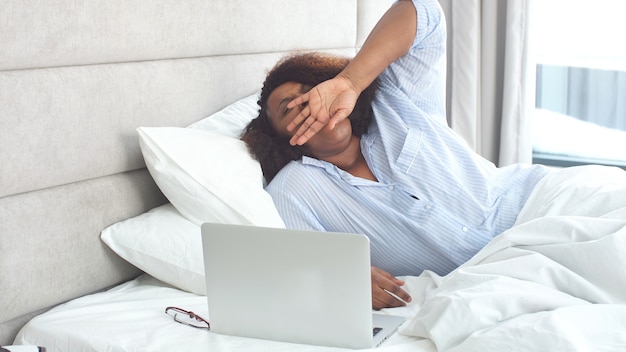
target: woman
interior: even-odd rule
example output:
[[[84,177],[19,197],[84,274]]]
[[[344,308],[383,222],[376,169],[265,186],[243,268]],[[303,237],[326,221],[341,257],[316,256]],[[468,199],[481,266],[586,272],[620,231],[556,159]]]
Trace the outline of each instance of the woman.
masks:
[[[380,20],[357,55],[349,61],[318,54],[294,56],[281,61],[268,75],[259,100],[260,114],[248,127],[243,138],[261,164],[269,184],[267,188],[287,226],[293,228],[366,234],[371,240],[373,308],[403,306],[411,298],[402,288],[403,282],[394,277],[400,275],[418,275],[426,269],[443,275],[465,262],[495,236],[511,227],[534,186],[547,173],[543,167],[521,165],[499,168],[473,152],[445,123],[445,20],[437,0],[401,0],[394,4]]]

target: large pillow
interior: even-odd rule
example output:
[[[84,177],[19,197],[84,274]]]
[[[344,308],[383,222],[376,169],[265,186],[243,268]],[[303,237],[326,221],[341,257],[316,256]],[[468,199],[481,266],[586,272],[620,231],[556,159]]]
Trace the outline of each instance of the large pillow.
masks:
[[[113,251],[132,264],[154,277],[181,289],[199,294],[205,294],[204,268],[199,224],[206,221],[285,227],[269,196],[262,188],[263,181],[259,164],[251,158],[242,142],[238,140],[248,122],[258,114],[256,102],[258,93],[235,102],[222,110],[191,125],[187,129],[166,127],[138,129],[142,151],[151,174],[171,203],[156,208],[148,212],[112,225],[102,231],[101,238]]]
[[[215,132],[196,129],[172,127],[140,127],[138,130],[141,148],[148,170],[163,193],[182,215],[195,223],[214,222],[279,227],[285,227],[269,195],[263,188],[263,177],[259,163],[251,157],[244,142]]]
[[[283,222],[274,206],[270,196],[263,189],[263,178],[259,163],[250,156],[244,143],[239,138],[245,127],[258,113],[257,98],[259,94],[253,94],[230,105],[218,112],[191,125],[186,129],[174,127],[140,127],[138,131],[141,149],[148,169],[160,189],[181,214],[197,224],[205,222],[218,222],[280,227],[285,227]]]
[[[206,294],[201,234],[200,227],[184,217],[170,204],[165,204],[138,216],[113,224],[102,231],[101,238],[112,250],[125,260],[154,277],[180,289],[202,295]]]

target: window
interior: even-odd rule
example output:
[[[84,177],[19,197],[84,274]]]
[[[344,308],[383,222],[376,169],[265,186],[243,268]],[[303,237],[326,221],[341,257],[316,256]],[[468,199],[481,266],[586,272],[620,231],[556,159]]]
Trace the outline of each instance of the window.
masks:
[[[626,47],[623,43],[623,35],[626,31],[626,22],[621,19],[626,11],[626,0],[542,0],[533,2],[533,42],[536,64],[536,107],[532,121],[533,141],[533,162],[558,166],[568,166],[592,163],[614,165],[626,168]]]

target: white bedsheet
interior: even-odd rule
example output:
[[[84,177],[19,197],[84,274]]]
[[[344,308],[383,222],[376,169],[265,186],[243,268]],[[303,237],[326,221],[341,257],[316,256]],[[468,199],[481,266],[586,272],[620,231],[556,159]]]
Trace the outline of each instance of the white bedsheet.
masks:
[[[419,277],[406,277],[406,287],[414,301],[408,307],[387,310],[408,318],[400,331],[376,351],[392,352],[415,351],[626,351],[626,172],[603,167],[582,167],[566,169],[549,176],[539,184],[519,216],[516,226],[496,238],[468,262],[445,277],[426,271]],[[35,318],[18,334],[15,343],[46,346],[49,351],[249,351],[332,351],[336,349],[218,335],[176,323],[163,312],[166,306],[175,305],[208,317],[205,297],[183,292],[145,275],[109,291],[79,298]]]
[[[179,324],[163,312],[167,306],[176,306],[193,311],[210,320],[207,310],[206,297],[180,291],[145,274],[138,278],[118,286],[108,291],[78,298],[55,308],[31,320],[20,332],[16,338],[15,344],[26,344],[44,346],[50,352],[81,352],[104,351],[110,352],[137,351],[292,351],[298,352],[321,351],[338,351],[342,349],[303,345],[221,335]],[[436,351],[429,340],[402,335],[397,333],[375,351],[394,352],[431,352]],[[414,307],[405,307],[392,310],[394,314],[412,317],[415,313]]]

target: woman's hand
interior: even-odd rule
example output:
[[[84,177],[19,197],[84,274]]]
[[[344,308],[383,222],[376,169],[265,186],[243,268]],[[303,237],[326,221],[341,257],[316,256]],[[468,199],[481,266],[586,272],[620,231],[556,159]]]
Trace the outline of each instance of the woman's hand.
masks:
[[[300,126],[290,140],[290,144],[295,145],[303,145],[314,135],[327,125],[330,129],[334,129],[335,125],[342,120],[348,117],[354,108],[360,92],[353,85],[348,78],[340,74],[334,78],[321,83],[299,97],[290,102],[287,107],[291,109],[298,105],[303,105],[302,110],[287,127],[288,131],[293,131],[298,126]]]
[[[384,308],[400,307],[411,301],[411,298],[409,294],[400,287],[404,285],[404,281],[398,279],[381,269],[371,266],[372,292],[372,304],[374,309],[377,310]]]
[[[328,124],[331,129],[340,121],[348,116],[352,111],[361,92],[375,80],[390,64],[410,50],[417,31],[417,15],[415,7],[411,1],[398,1],[391,6],[378,22],[359,51],[342,72],[337,76],[316,86],[307,93],[288,104],[288,108],[293,108],[302,104],[302,111],[287,127],[288,131],[293,131],[300,125],[295,134],[290,140],[291,145],[302,145]]]

